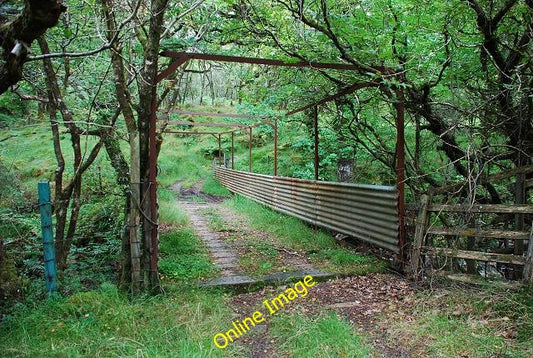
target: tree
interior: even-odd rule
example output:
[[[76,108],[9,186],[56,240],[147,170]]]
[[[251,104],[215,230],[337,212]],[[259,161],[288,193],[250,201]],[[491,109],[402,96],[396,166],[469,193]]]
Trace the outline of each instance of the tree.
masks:
[[[22,77],[22,69],[28,54],[29,48],[32,42],[43,34],[50,28],[57,24],[60,16],[66,9],[61,0],[24,0],[25,6],[21,14],[12,21],[6,23],[0,24],[0,42],[2,46],[0,65],[0,94],[8,90],[10,86],[16,84]]]

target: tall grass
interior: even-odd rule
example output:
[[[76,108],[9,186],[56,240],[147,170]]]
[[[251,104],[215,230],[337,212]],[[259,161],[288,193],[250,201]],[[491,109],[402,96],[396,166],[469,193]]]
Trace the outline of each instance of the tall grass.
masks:
[[[44,302],[36,308],[20,307],[13,316],[5,320],[0,327],[0,352],[3,357],[182,357],[205,357],[244,356],[237,345],[232,345],[223,351],[213,345],[212,338],[215,333],[222,331],[232,318],[230,310],[223,303],[223,297],[216,292],[200,290],[189,290],[151,297],[141,298],[132,301],[118,292],[114,285],[104,284],[100,290],[75,294],[67,298],[61,298]]]

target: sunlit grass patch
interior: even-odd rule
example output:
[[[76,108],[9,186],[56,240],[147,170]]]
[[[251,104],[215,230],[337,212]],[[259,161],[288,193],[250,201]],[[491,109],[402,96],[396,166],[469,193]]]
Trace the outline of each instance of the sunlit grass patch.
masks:
[[[358,336],[350,325],[332,313],[328,313],[317,317],[303,315],[289,314],[281,314],[270,317],[271,326],[269,333],[270,337],[274,339],[279,350],[287,357],[311,357],[315,358],[328,357],[366,357],[370,356],[371,348],[362,338]]]

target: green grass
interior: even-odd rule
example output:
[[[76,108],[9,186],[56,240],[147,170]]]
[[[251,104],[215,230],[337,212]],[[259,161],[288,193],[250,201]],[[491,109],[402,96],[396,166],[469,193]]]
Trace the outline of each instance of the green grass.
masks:
[[[292,250],[302,251],[308,254],[316,267],[336,273],[360,275],[372,272],[382,272],[386,265],[375,257],[359,255],[348,249],[339,246],[332,236],[321,230],[313,229],[300,220],[274,211],[269,208],[236,194],[232,199],[225,202],[230,208],[246,216],[255,230],[263,231],[272,235],[279,240],[279,244]]]
[[[204,182],[202,187],[202,191],[207,194],[221,196],[230,196],[230,191],[220,184],[221,183],[217,180],[211,175],[210,174]]]
[[[323,249],[335,247],[335,240],[329,235],[319,230],[313,230],[300,220],[274,211],[264,206],[237,194],[231,200],[226,201],[226,205],[249,218],[250,222],[254,229],[261,230],[272,234],[279,238],[281,243],[286,246],[296,250],[317,251]]]
[[[280,256],[278,252],[271,243],[261,241],[256,239],[257,240],[251,240],[250,245],[246,247],[247,252],[239,257],[239,264],[243,271],[252,277],[256,277],[270,273],[281,271],[283,268],[284,263],[280,260]]]
[[[188,222],[188,218],[184,210],[180,208],[174,193],[167,189],[159,187],[158,190],[159,208],[160,222],[164,224],[177,226],[182,227],[186,226]]]
[[[287,357],[305,357],[316,358],[329,357],[333,358],[342,357],[370,357],[371,347],[364,342],[363,339],[355,334],[353,328],[346,322],[340,319],[333,312],[315,317],[306,315],[288,314],[281,314],[272,317],[270,322],[272,323],[269,333],[270,336],[276,340],[276,344],[281,352]]]
[[[200,240],[190,228],[184,229],[173,229],[160,235],[160,246],[161,256],[159,264],[160,266],[160,272],[165,281],[188,281],[212,277],[216,273],[216,269],[209,258],[207,250],[203,245]]]
[[[526,289],[517,292],[507,291],[500,289],[478,288],[463,286],[450,286],[436,291],[420,290],[408,322],[401,316],[386,323],[392,340],[401,340],[406,348],[423,351],[427,354],[437,357],[529,357],[533,356],[533,291]]]
[[[209,219],[209,226],[211,230],[218,231],[226,231],[229,229],[226,222],[225,221],[219,213],[214,208],[210,207],[211,208],[206,208],[202,210],[202,214],[208,215]]]
[[[196,290],[181,291],[150,298],[141,298],[130,301],[116,290],[115,286],[105,283],[100,290],[75,294],[67,298],[61,298],[44,302],[37,307],[20,307],[13,316],[3,322],[0,328],[0,351],[3,357],[136,357],[238,357],[244,356],[237,345],[232,345],[223,351],[213,345],[212,338],[215,333],[223,330],[232,318],[230,310],[223,303],[223,296],[215,292]]]

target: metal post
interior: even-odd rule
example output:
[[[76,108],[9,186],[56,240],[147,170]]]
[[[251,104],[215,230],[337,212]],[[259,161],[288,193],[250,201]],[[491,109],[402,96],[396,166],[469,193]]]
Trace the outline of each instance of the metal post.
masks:
[[[221,166],[221,158],[222,154],[221,147],[221,136],[219,133],[218,138],[218,165]]]
[[[234,132],[232,132],[231,135],[231,167],[233,171],[235,169],[234,162]]]
[[[150,193],[150,212],[149,214],[151,226],[151,251],[150,270],[151,276],[150,281],[153,287],[150,288],[155,288],[159,285],[158,264],[158,219],[157,196],[157,183],[156,179],[157,175],[157,149],[156,145],[157,139],[156,133],[157,119],[157,110],[158,104],[156,87],[155,84],[152,88],[152,95],[151,114],[149,126],[149,171]]]
[[[278,140],[278,132],[277,119],[275,119],[274,124],[274,176],[277,176],[277,158]]]
[[[318,106],[314,106],[313,118],[314,122],[314,177],[316,181],[318,181],[319,173],[319,155],[318,148],[319,144],[318,123]]]
[[[398,99],[399,102],[395,105],[397,113],[396,127],[397,131],[396,155],[397,159],[396,165],[397,177],[398,201],[398,223],[399,227],[398,236],[399,254],[398,261],[402,268],[404,267],[406,256],[406,244],[404,219],[405,213],[405,188],[404,184],[405,178],[405,148],[404,125],[404,112],[405,110],[403,102],[403,94],[399,91],[397,91]]]
[[[43,181],[38,183],[39,206],[40,210],[43,241],[44,253],[44,264],[46,284],[46,290],[49,297],[54,293],[57,292],[57,280],[56,257],[53,235],[52,220],[52,210],[50,190],[50,185],[48,181]]]
[[[252,127],[250,127],[248,128],[249,132],[249,172],[252,172]]]

